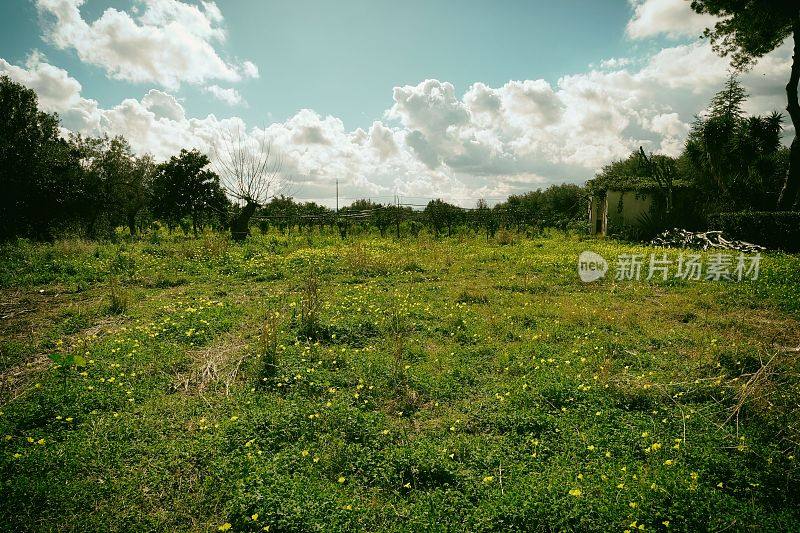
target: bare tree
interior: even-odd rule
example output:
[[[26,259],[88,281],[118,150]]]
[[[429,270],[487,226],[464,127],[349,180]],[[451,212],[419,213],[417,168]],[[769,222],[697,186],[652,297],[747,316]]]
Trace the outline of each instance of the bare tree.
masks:
[[[282,159],[274,152],[272,142],[268,140],[265,132],[260,140],[245,135],[237,128],[235,132],[229,131],[221,135],[219,141],[214,145],[213,160],[214,169],[220,177],[220,182],[227,193],[240,207],[238,213],[231,219],[230,226],[232,238],[236,240],[244,240],[249,233],[249,223],[258,208],[262,207],[273,198],[282,194],[287,194],[287,182],[281,175]]]

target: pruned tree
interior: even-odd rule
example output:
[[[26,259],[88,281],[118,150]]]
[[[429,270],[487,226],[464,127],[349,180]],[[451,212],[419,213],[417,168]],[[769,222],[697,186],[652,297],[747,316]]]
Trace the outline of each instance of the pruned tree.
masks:
[[[271,141],[266,138],[266,132],[260,140],[242,134],[238,128],[235,132],[229,131],[222,134],[219,142],[215,144],[213,156],[214,167],[226,192],[240,207],[231,219],[230,226],[232,238],[236,240],[244,240],[249,233],[249,223],[258,208],[263,207],[272,199],[287,193],[287,183],[281,174],[282,160],[275,152]]]
[[[800,104],[798,97],[798,86],[800,82],[800,3],[794,0],[691,0],[691,7],[697,13],[714,15],[721,18],[714,26],[704,31],[704,36],[709,38],[715,51],[722,56],[731,56],[733,68],[745,69],[754,64],[756,60],[773,51],[791,36],[793,40],[793,58],[786,88],[788,111],[796,133],[791,146],[789,168],[777,203],[778,209],[788,210],[795,204],[800,186]]]

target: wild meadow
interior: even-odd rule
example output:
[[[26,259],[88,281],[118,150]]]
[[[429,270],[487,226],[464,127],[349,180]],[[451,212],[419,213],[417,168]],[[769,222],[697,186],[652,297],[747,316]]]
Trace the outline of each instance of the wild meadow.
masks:
[[[800,528],[800,422],[797,347],[800,343],[800,256],[766,253],[756,281],[615,281],[612,276],[588,285],[577,278],[577,254],[590,249],[610,259],[621,253],[651,253],[650,248],[553,232],[527,237],[502,232],[492,240],[483,236],[380,238],[376,235],[280,234],[274,231],[237,243],[213,231],[194,238],[166,234],[138,240],[15,242],[0,248],[0,520],[7,531],[568,531],[788,531]]]

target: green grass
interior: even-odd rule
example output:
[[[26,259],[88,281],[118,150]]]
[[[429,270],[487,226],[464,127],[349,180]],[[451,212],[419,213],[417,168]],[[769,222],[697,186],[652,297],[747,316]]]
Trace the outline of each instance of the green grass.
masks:
[[[240,246],[211,233],[198,239],[103,243],[64,240],[53,244],[14,243],[0,249],[0,429],[0,523],[9,531],[214,531],[228,523],[231,531],[419,530],[595,530],[600,531],[797,530],[800,526],[797,455],[800,430],[796,355],[780,349],[800,345],[800,256],[766,254],[757,282],[579,282],[576,267],[578,253],[589,248],[611,259],[620,253],[650,253],[650,249],[556,234],[503,244],[476,237],[396,240],[362,236],[343,243],[331,235],[255,236]],[[86,365],[60,368],[47,357],[52,353],[81,355]]]

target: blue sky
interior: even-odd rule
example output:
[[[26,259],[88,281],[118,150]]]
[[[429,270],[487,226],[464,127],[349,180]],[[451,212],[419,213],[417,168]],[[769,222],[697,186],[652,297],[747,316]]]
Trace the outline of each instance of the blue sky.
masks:
[[[18,0],[0,3],[0,71],[38,91],[43,108],[60,113],[64,129],[92,135],[125,134],[136,150],[164,159],[186,144],[210,151],[221,133],[232,128],[272,142],[286,159],[285,174],[306,197],[326,199],[336,178],[354,195],[377,196],[399,193],[410,197],[493,198],[561,182],[583,182],[603,165],[641,146],[655,152],[678,153],[692,120],[727,76],[727,61],[716,57],[698,36],[710,19],[693,15],[686,0],[443,1],[322,0],[266,1],[262,0]],[[784,46],[743,79],[753,95],[749,106],[755,113],[780,108],[788,50]]]
[[[237,88],[250,106],[239,114],[255,121],[284,120],[304,107],[341,117],[347,128],[367,127],[391,105],[391,88],[431,78],[446,79],[462,91],[477,80],[495,86],[512,79],[542,78],[554,82],[562,75],[586,69],[587,64],[631,53],[631,45],[623,33],[632,9],[626,0],[539,0],[490,2],[471,0],[456,3],[444,0],[374,1],[295,0],[291,1],[223,0],[216,3],[225,15],[227,35],[224,55],[251,59],[261,69],[261,77]],[[99,68],[83,64],[72,51],[61,51],[44,41],[35,3],[27,0],[0,3],[0,49],[5,60],[22,63],[33,48],[39,50],[83,84],[85,96],[108,106],[151,87],[147,83],[133,84],[107,79]],[[186,110],[193,114],[226,113],[228,107],[188,85],[177,94],[186,98]],[[107,7],[130,11],[137,1],[92,1],[80,9],[87,20],[96,20]]]

